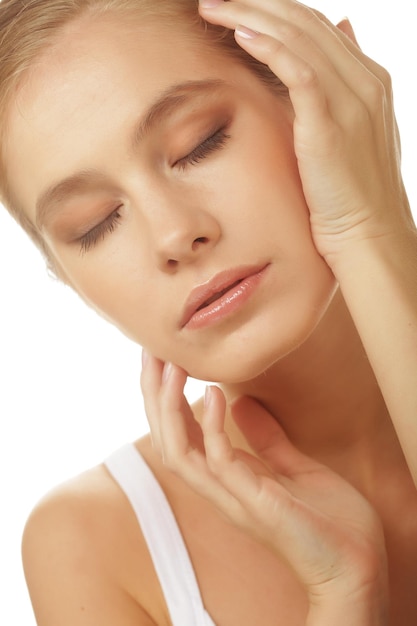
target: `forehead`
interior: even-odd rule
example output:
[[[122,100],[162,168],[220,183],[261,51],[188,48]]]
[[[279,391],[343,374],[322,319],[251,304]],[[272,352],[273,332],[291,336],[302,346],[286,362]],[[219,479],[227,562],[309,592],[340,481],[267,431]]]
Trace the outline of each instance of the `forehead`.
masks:
[[[218,79],[220,74],[233,80],[235,62],[225,62],[225,56],[203,45],[184,25],[168,29],[153,22],[133,22],[113,16],[103,16],[93,22],[84,20],[69,26],[62,34],[62,38],[37,61],[19,90],[9,117],[8,131],[5,138],[4,147],[10,186],[20,205],[30,213],[39,189],[68,174],[71,169],[89,169],[93,155],[98,168],[96,147],[98,138],[102,141],[103,168],[109,152],[116,149],[112,136],[114,130],[121,136],[155,99],[156,95],[164,92],[174,83],[206,79]]]
[[[97,108],[111,96],[124,95],[129,90],[137,96],[140,87],[140,97],[144,104],[153,97],[154,93],[164,88],[171,77],[175,79],[195,75],[203,69],[208,52],[195,35],[190,26],[178,23],[176,27],[169,29],[162,23],[156,25],[154,21],[134,19],[128,22],[126,17],[108,13],[95,19],[85,18],[69,23],[60,34],[59,39],[34,62],[18,91],[14,109],[27,119],[42,118],[50,119],[49,113],[56,102],[68,112],[78,110],[82,98],[84,111],[89,103]],[[213,64],[209,62],[205,70],[213,69]]]

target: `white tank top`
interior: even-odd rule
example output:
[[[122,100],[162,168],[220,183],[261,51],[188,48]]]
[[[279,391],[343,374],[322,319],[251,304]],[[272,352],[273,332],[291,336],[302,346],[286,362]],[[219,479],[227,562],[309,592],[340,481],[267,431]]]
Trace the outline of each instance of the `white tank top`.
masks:
[[[152,472],[134,445],[130,443],[122,447],[105,460],[105,465],[128,499],[135,513],[151,555],[155,569],[161,585],[173,626],[216,626],[204,607],[194,570],[185,544],[172,510],[162,489]]]

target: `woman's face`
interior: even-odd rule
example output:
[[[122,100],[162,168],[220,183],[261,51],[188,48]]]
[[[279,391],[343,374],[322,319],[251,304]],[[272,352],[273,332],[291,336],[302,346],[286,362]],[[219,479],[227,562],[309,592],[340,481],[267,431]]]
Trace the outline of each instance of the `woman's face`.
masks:
[[[308,216],[293,148],[290,104],[264,87],[252,73],[237,62],[189,38],[184,26],[164,31],[152,24],[132,23],[111,16],[69,26],[57,45],[40,59],[17,94],[5,146],[10,185],[19,204],[38,225],[63,275],[87,303],[158,357],[180,364],[193,376],[209,380],[236,381],[252,378],[305,340],[319,322],[334,289],[334,279],[311,241]]]

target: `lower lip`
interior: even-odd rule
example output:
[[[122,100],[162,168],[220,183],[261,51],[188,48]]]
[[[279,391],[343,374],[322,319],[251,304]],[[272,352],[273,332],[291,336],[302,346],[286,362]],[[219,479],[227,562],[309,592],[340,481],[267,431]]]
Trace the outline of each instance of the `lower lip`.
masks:
[[[218,323],[227,317],[237,312],[250,298],[262,280],[268,266],[265,266],[262,270],[245,278],[239,283],[209,305],[200,310],[196,311],[186,324],[184,328],[193,329],[200,329]]]

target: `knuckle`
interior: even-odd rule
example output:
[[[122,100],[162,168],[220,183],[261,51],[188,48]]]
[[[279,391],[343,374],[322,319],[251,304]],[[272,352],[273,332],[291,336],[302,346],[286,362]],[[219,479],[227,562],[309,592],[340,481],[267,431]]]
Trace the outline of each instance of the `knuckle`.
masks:
[[[293,22],[305,24],[310,22],[315,17],[312,9],[305,5],[299,2],[295,2],[288,6],[288,19]]]
[[[295,81],[296,85],[302,88],[306,88],[310,89],[317,88],[319,84],[318,74],[314,67],[306,63],[299,65],[295,72]]]
[[[391,91],[392,87],[392,79],[391,75],[388,70],[384,67],[378,64],[377,69],[377,75],[379,79],[384,86],[386,91]]]
[[[206,459],[211,473],[218,479],[222,482],[222,477],[226,475],[226,465],[220,458],[212,457]]]
[[[322,22],[329,24],[329,21],[325,14],[318,10],[314,9],[309,9],[310,16],[308,17],[312,20],[316,18],[317,18]]]
[[[206,457],[207,459],[207,463],[212,474],[221,481],[222,477],[226,476],[230,468],[230,464],[233,459],[233,455],[230,451],[226,452],[222,449],[218,448],[214,446],[208,453]]]
[[[282,22],[279,26],[278,33],[278,37],[284,41],[289,42],[294,42],[301,39],[305,36],[305,31],[297,24],[289,22]]]
[[[279,55],[284,47],[284,44],[279,40],[274,38],[269,41],[268,50],[268,56],[274,57]]]
[[[386,86],[382,80],[376,76],[372,76],[364,85],[364,90],[366,95],[366,99],[372,109],[379,109],[385,101],[387,97],[387,90]]]

